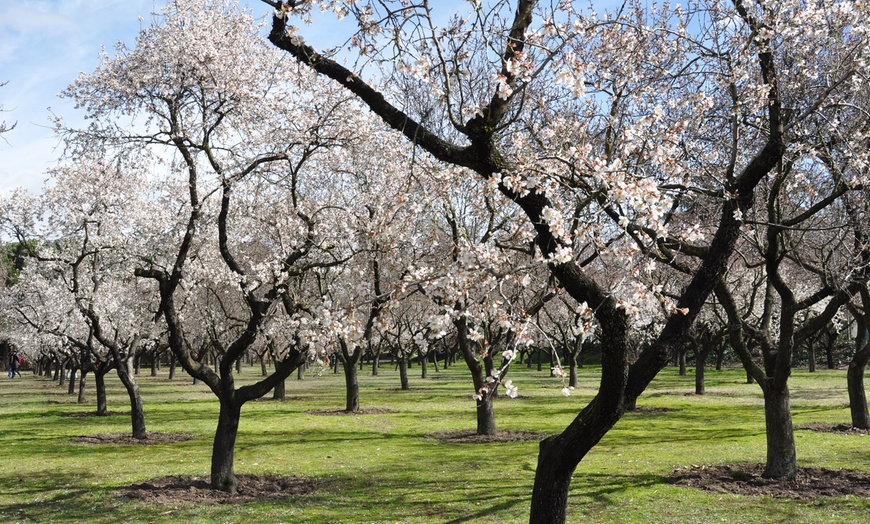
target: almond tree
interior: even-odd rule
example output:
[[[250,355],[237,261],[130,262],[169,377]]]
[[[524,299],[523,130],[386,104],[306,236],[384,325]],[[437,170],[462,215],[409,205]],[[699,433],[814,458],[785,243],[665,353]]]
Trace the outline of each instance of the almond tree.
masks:
[[[543,261],[571,297],[593,309],[602,341],[602,378],[598,394],[563,433],[541,443],[530,522],[564,522],[570,478],[581,459],[622,416],[627,401],[637,397],[669,359],[725,269],[740,231],[742,215],[750,209],[755,187],[782,161],[791,132],[833,99],[858,94],[857,75],[866,70],[866,30],[855,30],[866,18],[866,3],[842,1],[813,4],[770,2],[697,2],[688,7],[630,4],[612,14],[581,13],[569,2],[473,2],[467,14],[435,18],[435,7],[426,2],[323,2],[322,7],[356,19],[359,30],[348,38],[350,50],[360,61],[338,61],[306,44],[296,20],[306,20],[314,2],[266,2],[276,8],[270,40],[310,68],[344,86],[421,150],[450,165],[464,167],[492,184],[528,217]],[[688,284],[671,301],[668,319],[636,361],[629,362],[628,317],[633,309],[627,297],[619,297],[578,263],[583,238],[597,239],[594,247],[622,258],[631,247],[687,273]],[[424,110],[408,111],[397,81],[382,84],[367,68],[385,64],[380,77],[412,77],[433,103]],[[703,198],[714,203],[717,210],[702,217],[680,212]],[[814,62],[817,49],[830,49],[834,39],[838,52],[823,64]],[[589,226],[570,236],[566,220],[579,215]],[[629,241],[607,249],[609,239],[621,231]]]
[[[329,331],[321,319],[310,316],[321,305],[309,303],[307,292],[318,271],[344,263],[358,251],[346,222],[349,211],[335,204],[344,188],[334,185],[323,153],[354,140],[354,127],[367,116],[346,102],[341,92],[297,65],[285,63],[258,34],[252,18],[229,3],[177,1],[167,7],[153,25],[141,32],[133,49],[118,45],[114,56],[105,55],[94,72],[82,75],[64,93],[84,109],[91,124],[88,128],[66,130],[74,152],[98,149],[120,166],[148,166],[149,176],[159,182],[149,199],[161,204],[167,219],[137,234],[134,248],[140,260],[134,274],[153,283],[160,298],[156,316],[166,324],[167,343],[184,371],[208,386],[221,405],[213,447],[210,484],[217,489],[232,491],[238,486],[232,464],[242,405],[267,393],[303,363],[323,349]],[[236,362],[279,324],[286,328],[287,350],[273,373],[251,384],[237,388],[233,371]],[[215,368],[203,359],[203,351],[217,355]],[[316,99],[298,88],[304,85],[317,91]],[[148,224],[142,215],[137,223]]]

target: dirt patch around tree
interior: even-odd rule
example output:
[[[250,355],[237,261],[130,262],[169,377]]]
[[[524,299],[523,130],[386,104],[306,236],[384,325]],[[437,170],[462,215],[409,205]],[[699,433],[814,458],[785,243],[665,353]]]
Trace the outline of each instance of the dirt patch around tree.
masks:
[[[137,439],[128,433],[117,433],[97,434],[88,436],[72,437],[72,441],[78,443],[95,444],[99,445],[104,444],[126,445],[130,444],[137,445],[144,445],[159,444],[183,442],[197,438],[197,435],[180,433],[163,433],[156,432],[152,433],[148,433],[145,439]]]
[[[425,437],[430,438],[444,442],[459,443],[509,442],[539,441],[549,436],[543,433],[528,431],[497,431],[495,435],[478,435],[474,431],[462,430],[452,430],[426,434]]]
[[[667,480],[672,484],[681,485],[713,492],[755,496],[809,500],[828,497],[841,497],[851,495],[859,497],[870,497],[870,474],[852,470],[834,470],[822,468],[800,468],[795,480],[765,479],[761,477],[764,467],[760,464],[745,464],[743,465],[697,466],[676,468]]]
[[[389,409],[379,408],[361,409],[357,411],[348,411],[336,408],[337,409],[310,410],[305,412],[308,414],[323,416],[363,415],[382,414],[389,414],[398,413],[397,411]]]
[[[114,492],[120,497],[143,501],[161,505],[200,504],[238,504],[248,502],[297,496],[313,492],[317,489],[317,482],[309,478],[296,476],[237,474],[238,487],[235,494],[210,488],[208,477],[200,476],[179,475],[157,478],[141,483],[116,489]]]
[[[855,428],[851,424],[841,423],[812,423],[808,424],[795,425],[795,429],[808,430],[817,432],[834,433],[843,433],[853,435],[870,435],[870,430],[866,429]]]

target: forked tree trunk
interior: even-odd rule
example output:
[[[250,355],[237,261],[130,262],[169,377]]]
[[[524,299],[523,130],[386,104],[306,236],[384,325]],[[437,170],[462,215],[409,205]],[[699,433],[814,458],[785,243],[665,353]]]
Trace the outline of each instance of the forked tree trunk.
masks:
[[[777,386],[771,384],[764,388],[764,403],[767,443],[767,460],[762,478],[781,479],[795,479],[797,472],[796,451],[790,403],[790,395],[787,385]]]
[[[218,424],[214,440],[211,467],[211,488],[234,493],[238,485],[234,472],[234,450],[239,426],[241,406],[230,399],[220,398],[220,408]]]

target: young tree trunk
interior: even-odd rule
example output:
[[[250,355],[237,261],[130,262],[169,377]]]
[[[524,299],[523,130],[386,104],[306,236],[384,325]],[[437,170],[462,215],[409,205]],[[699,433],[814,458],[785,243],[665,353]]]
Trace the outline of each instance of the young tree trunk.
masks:
[[[174,380],[175,376],[177,362],[176,357],[174,353],[173,352],[170,356],[170,363],[168,379],[170,380]]]
[[[686,376],[687,374],[686,355],[686,351],[682,347],[677,354],[678,358],[679,376]]]
[[[234,474],[234,451],[240,417],[241,406],[231,399],[221,398],[220,399],[220,410],[218,424],[214,440],[211,467],[211,488],[234,493],[237,488],[237,480]]]
[[[301,380],[300,381],[305,379],[305,371],[307,367],[307,363],[300,365],[297,369],[297,380]]]
[[[379,372],[379,359],[380,361],[379,355],[375,355],[372,362],[372,376],[378,376]]]
[[[816,348],[814,342],[811,338],[808,344],[808,371],[812,373],[816,371]]]
[[[268,376],[268,371],[266,363],[265,353],[260,353],[259,356],[259,360],[261,367],[261,375],[264,376]]]
[[[428,378],[428,360],[426,355],[421,354],[419,357],[421,366],[421,378],[424,379]]]
[[[133,361],[135,357],[129,357],[123,361],[117,352],[113,351],[113,358],[115,362],[115,367],[118,375],[127,392],[130,401],[131,409],[132,436],[137,439],[144,439],[147,437],[144,413],[140,390],[138,384],[133,377],[131,370],[134,366]]]
[[[787,384],[780,386],[772,384],[764,388],[764,402],[767,442],[767,460],[762,478],[785,479],[795,479],[797,472],[796,451],[790,404],[790,396]]]
[[[151,366],[150,376],[155,378],[158,374],[158,360],[159,356],[156,354],[152,355]]]

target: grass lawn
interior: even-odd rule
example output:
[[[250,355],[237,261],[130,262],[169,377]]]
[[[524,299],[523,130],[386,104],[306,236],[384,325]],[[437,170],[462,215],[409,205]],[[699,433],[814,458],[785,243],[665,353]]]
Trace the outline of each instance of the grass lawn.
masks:
[[[209,391],[182,375],[170,382],[164,369],[157,377],[139,375],[149,432],[191,433],[195,439],[171,444],[135,445],[100,445],[75,443],[73,437],[130,431],[129,403],[117,376],[108,379],[110,417],[82,416],[95,410],[94,391],[88,390],[88,404],[79,404],[53,381],[25,373],[22,379],[0,379],[0,522],[151,523],[155,522],[430,523],[526,522],[537,454],[537,442],[450,443],[430,437],[433,432],[475,428],[469,373],[459,364],[420,380],[418,365],[411,369],[411,391],[400,391],[398,372],[385,365],[377,378],[361,371],[361,408],[379,411],[369,415],[327,416],[308,412],[344,406],[343,375],[309,373],[304,380],[287,379],[287,402],[264,400],[244,406],[236,449],[235,473],[300,475],[317,479],[320,489],[302,496],[240,504],[161,505],[117,497],[113,489],[167,475],[208,475],[218,403]],[[674,369],[666,369],[639,400],[638,406],[666,408],[670,411],[628,413],[577,468],[572,485],[568,521],[606,523],[854,523],[868,521],[870,500],[852,497],[805,501],[719,494],[668,484],[664,479],[677,466],[753,463],[764,461],[765,445],[761,392],[757,385],[747,385],[742,370],[707,371],[707,396],[694,396],[693,376],[680,377]],[[495,408],[499,429],[555,433],[564,428],[595,392],[598,369],[581,369],[581,385],[570,398],[561,397],[559,380],[520,365],[510,372],[520,398],[498,400]],[[795,423],[849,422],[844,371],[795,372],[791,382]],[[796,431],[799,465],[870,471],[870,436]],[[239,382],[257,379],[258,367],[244,369]]]

